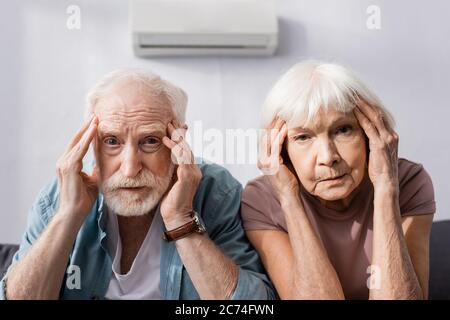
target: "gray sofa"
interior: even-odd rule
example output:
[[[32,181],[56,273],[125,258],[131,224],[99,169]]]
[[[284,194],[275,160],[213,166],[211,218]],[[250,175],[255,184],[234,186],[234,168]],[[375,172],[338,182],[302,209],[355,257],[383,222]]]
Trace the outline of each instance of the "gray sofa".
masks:
[[[429,299],[435,300],[440,299],[450,299],[450,221],[439,221],[433,223],[430,244],[430,278]],[[18,248],[18,245],[0,245],[0,277],[4,277],[3,276],[11,262],[12,257]]]

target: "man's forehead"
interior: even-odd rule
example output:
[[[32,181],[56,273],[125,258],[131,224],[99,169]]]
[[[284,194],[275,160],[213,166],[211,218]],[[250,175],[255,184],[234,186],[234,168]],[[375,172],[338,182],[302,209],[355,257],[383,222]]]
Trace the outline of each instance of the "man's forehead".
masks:
[[[166,124],[162,122],[157,121],[151,122],[145,122],[139,123],[135,122],[131,122],[111,121],[106,120],[100,122],[98,128],[99,133],[103,133],[120,134],[128,132],[130,129],[134,130],[138,133],[152,133],[157,132],[166,133]]]
[[[115,93],[105,96],[98,100],[95,107],[96,113],[99,117],[103,114],[116,113],[114,112],[132,113],[136,111],[147,111],[152,114],[159,113],[163,114],[167,114],[171,113],[171,108],[169,104],[166,100],[159,97],[147,96],[141,95],[137,95],[126,97]]]
[[[157,94],[151,91],[147,87],[135,82],[129,81],[130,82],[121,83],[113,85],[105,91],[96,103],[95,108],[100,118],[102,113],[121,112],[131,112],[139,110],[148,110],[153,114],[160,113],[166,115],[172,111],[168,99],[162,94]]]

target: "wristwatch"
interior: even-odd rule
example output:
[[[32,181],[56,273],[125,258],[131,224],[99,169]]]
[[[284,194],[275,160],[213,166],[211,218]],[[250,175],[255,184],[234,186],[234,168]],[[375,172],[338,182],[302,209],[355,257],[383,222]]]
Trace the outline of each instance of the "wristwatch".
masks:
[[[168,231],[163,232],[163,239],[170,241],[175,241],[185,237],[193,233],[197,233],[202,234],[206,232],[206,229],[197,212],[192,210],[192,221],[189,222],[175,229]]]

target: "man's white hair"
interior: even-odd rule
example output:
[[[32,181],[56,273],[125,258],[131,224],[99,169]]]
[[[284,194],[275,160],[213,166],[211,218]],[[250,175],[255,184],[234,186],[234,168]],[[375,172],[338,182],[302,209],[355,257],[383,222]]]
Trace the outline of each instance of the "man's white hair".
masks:
[[[156,97],[164,96],[168,101],[176,118],[179,122],[184,123],[187,103],[187,94],[181,89],[168,81],[163,79],[158,75],[151,72],[138,69],[121,69],[109,73],[99,80],[87,94],[86,104],[85,119],[89,118],[94,111],[96,103],[106,94],[108,90],[112,88],[116,85],[128,82],[132,82],[143,87],[150,94]]]
[[[318,61],[308,60],[295,65],[279,78],[268,94],[263,106],[263,126],[267,127],[272,121],[277,116],[286,121],[289,127],[295,127],[301,125],[306,125],[314,118],[318,111],[322,108],[326,110],[331,107],[340,112],[346,113],[351,112],[360,99],[365,100],[368,104],[376,106],[380,109],[386,122],[393,128],[395,124],[393,117],[383,105],[378,97],[348,69],[340,65],[331,63],[325,63]]]

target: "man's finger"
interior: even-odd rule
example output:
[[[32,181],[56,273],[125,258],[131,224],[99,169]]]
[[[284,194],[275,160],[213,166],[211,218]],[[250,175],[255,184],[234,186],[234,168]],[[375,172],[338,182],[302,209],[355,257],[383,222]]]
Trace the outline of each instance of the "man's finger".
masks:
[[[97,132],[98,120],[96,117],[91,123],[88,129],[84,133],[82,138],[78,144],[75,148],[76,148],[74,156],[75,156],[75,160],[80,161],[83,159],[89,148],[90,144]]]
[[[70,142],[65,151],[66,153],[72,149],[79,141],[83,135],[84,133],[89,127],[93,120],[95,115],[93,113],[90,117],[82,126],[77,132]]]

